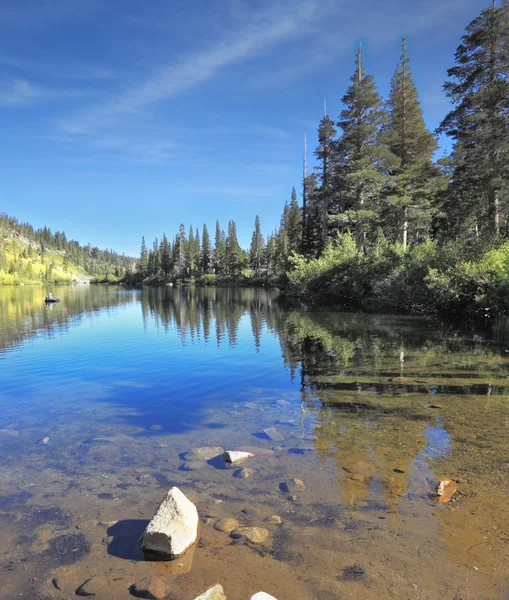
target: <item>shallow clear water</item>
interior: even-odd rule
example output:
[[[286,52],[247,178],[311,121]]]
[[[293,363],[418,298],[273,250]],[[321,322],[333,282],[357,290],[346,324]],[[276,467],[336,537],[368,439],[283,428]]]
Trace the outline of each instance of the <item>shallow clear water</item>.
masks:
[[[169,289],[130,291],[110,286],[85,286],[52,290],[62,302],[46,307],[42,288],[0,289],[0,598],[28,597],[34,600],[73,597],[77,587],[94,574],[105,579],[109,587],[96,598],[130,599],[129,586],[150,574],[163,575],[176,599],[189,600],[217,582],[223,585],[229,600],[242,600],[262,589],[280,600],[349,598],[484,599],[509,598],[509,343],[497,338],[466,337],[433,328],[416,319],[307,311],[284,304],[275,292],[246,289]],[[135,543],[169,487],[177,484],[197,505],[201,519],[200,543],[185,559],[166,563],[145,562]],[[182,454],[193,448],[213,445],[228,449],[251,447],[264,452],[240,465],[252,471],[247,479],[237,478],[221,459],[190,466]],[[213,528],[223,516],[269,530],[269,539],[261,544],[244,544]],[[450,503],[438,505],[427,480],[451,479],[459,489]],[[294,477],[304,481],[305,490],[283,493],[280,483]],[[283,439],[271,441],[262,430],[274,426]],[[280,515],[281,524],[267,522],[272,515]]]

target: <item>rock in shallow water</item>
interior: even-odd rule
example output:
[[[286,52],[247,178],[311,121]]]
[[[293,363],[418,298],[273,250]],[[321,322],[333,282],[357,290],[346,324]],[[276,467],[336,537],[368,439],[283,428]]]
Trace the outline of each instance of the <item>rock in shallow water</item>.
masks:
[[[193,600],[227,600],[223,588],[220,584],[217,584],[211,588],[210,588],[198,596]]]
[[[160,576],[150,576],[152,577],[147,577],[134,584],[129,590],[133,596],[153,600],[158,600],[166,597],[168,590],[165,582]]]
[[[237,464],[242,462],[245,460],[254,456],[255,455],[249,452],[237,451],[224,451],[223,456],[224,460],[229,464]]]
[[[108,584],[105,580],[99,577],[94,576],[83,583],[76,591],[76,595],[83,596],[94,596],[106,588]]]
[[[172,560],[182,555],[196,543],[198,536],[198,513],[195,505],[176,487],[172,487],[168,493],[142,535],[139,542],[143,550],[148,556],[153,555],[162,560]]]
[[[275,441],[282,441],[285,439],[283,435],[278,431],[274,428],[272,427],[270,428],[265,428],[263,431],[264,433],[270,440]]]
[[[220,447],[212,447],[201,447],[195,448],[185,453],[184,458],[186,462],[193,461],[207,461],[217,457],[224,453],[224,449]]]
[[[234,477],[239,478],[245,478],[249,477],[252,472],[251,469],[243,468],[236,470],[233,474]]]
[[[231,532],[239,527],[240,523],[236,519],[232,518],[225,518],[221,519],[215,523],[214,528],[219,531],[227,533],[231,533]]]
[[[293,493],[305,490],[305,485],[300,479],[294,478],[281,483],[280,487],[281,491],[285,493]]]
[[[197,460],[193,460],[187,462],[182,465],[181,469],[187,471],[194,471],[203,469],[207,467],[208,465],[206,461]]]
[[[234,539],[246,540],[254,544],[263,543],[268,539],[269,533],[266,529],[258,527],[243,527],[235,530],[231,533],[231,537]]]
[[[264,592],[259,592],[251,596],[251,600],[277,600],[276,598]]]

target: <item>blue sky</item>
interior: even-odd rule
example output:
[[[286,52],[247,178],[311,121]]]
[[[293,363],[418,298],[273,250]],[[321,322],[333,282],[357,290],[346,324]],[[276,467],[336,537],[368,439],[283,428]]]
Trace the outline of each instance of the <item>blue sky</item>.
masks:
[[[285,199],[289,199],[292,186],[300,186],[303,136],[306,132],[311,153],[316,145],[316,132],[326,97],[328,113],[336,120],[353,67],[356,47],[362,40],[367,70],[374,75],[380,91],[386,96],[393,70],[399,58],[401,37],[406,35],[427,122],[434,129],[449,108],[441,88],[464,28],[487,5],[487,0],[198,0],[2,0],[0,11],[0,133],[1,143],[0,210],[37,226],[46,225],[82,242],[137,255],[142,234],[149,243],[163,232],[173,236],[181,222],[201,229],[204,221],[213,232],[217,217],[225,229],[230,218],[236,221],[241,245],[249,245],[255,214],[259,215],[265,233],[277,226]]]

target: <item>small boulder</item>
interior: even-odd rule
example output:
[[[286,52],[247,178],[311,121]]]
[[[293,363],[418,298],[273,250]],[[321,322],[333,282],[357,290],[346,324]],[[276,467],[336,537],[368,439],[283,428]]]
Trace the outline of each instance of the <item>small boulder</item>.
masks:
[[[280,516],[278,515],[273,515],[271,516],[266,518],[265,521],[272,524],[281,524],[282,520]]]
[[[259,592],[251,596],[251,600],[277,600],[276,598],[264,592]]]
[[[132,585],[129,591],[133,596],[146,599],[154,600],[158,600],[166,597],[168,590],[166,583],[160,576],[149,576]]]
[[[195,461],[207,461],[215,458],[220,455],[224,454],[224,449],[220,447],[201,447],[195,448],[185,453],[184,457],[186,462]]]
[[[249,452],[237,451],[226,451],[223,453],[223,457],[226,463],[231,464],[237,464],[242,462],[249,458],[253,457],[255,455]]]
[[[227,600],[223,588],[220,584],[217,584],[211,588],[210,588],[195,598],[194,600]]]
[[[272,428],[267,428],[263,430],[264,433],[270,440],[275,441],[282,441],[286,438],[279,432],[275,428],[271,427]]]
[[[45,445],[49,443],[50,439],[49,437],[45,437],[43,438],[38,440],[37,444]]]
[[[280,488],[283,493],[288,493],[292,494],[301,491],[305,490],[305,484],[301,480],[296,478],[291,479],[286,481],[281,484]]]
[[[445,503],[449,502],[454,494],[458,489],[456,484],[449,480],[443,480],[438,482],[436,490],[436,494],[439,503]]]
[[[177,487],[173,487],[169,491],[139,540],[140,545],[147,556],[154,555],[159,559],[166,560],[172,560],[182,555],[196,543],[198,538],[198,513],[195,506]]]
[[[225,518],[221,519],[215,523],[214,528],[219,531],[227,533],[231,533],[231,532],[239,527],[240,523],[236,519],[232,518]]]
[[[252,470],[247,468],[241,468],[235,471],[234,470],[233,476],[237,478],[248,478],[252,472]]]
[[[181,467],[182,470],[189,471],[195,471],[203,469],[207,467],[208,465],[206,461],[198,460],[193,460],[191,461],[185,462]]]
[[[76,595],[83,596],[94,596],[106,588],[108,584],[105,580],[99,577],[94,576],[83,583],[76,591]]]
[[[231,533],[231,538],[241,540],[246,540],[254,544],[264,543],[269,537],[269,533],[266,529],[258,527],[242,527],[235,530]]]

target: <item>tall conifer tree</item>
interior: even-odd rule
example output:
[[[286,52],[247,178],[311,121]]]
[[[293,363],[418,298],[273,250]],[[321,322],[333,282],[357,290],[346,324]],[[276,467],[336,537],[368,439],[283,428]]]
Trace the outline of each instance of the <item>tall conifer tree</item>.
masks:
[[[417,229],[425,230],[429,228],[431,201],[434,190],[433,183],[439,173],[432,161],[432,157],[437,148],[437,142],[433,134],[428,131],[424,121],[416,87],[413,80],[411,67],[405,39],[403,39],[401,57],[392,79],[390,96],[388,101],[389,113],[389,120],[381,137],[397,160],[391,170],[391,183],[388,187],[387,198],[390,204],[389,218],[395,225],[397,234],[395,236],[406,250],[407,245],[409,224],[411,218]]]

